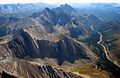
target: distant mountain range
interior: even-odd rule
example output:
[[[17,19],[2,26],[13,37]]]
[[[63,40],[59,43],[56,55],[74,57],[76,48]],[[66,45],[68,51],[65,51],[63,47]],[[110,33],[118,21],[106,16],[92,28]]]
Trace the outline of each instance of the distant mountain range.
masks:
[[[50,4],[40,3],[34,3],[36,4],[30,3],[32,4],[1,4],[0,7],[0,13],[3,14],[7,14],[9,16],[13,16],[18,17],[31,15],[33,13],[37,11],[37,12],[40,11],[41,11],[46,7],[52,8],[56,6],[48,5]]]

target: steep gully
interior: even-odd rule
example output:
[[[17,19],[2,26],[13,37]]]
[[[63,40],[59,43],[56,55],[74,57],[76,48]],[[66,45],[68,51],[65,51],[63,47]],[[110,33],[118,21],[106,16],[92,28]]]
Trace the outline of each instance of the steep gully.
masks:
[[[109,52],[108,52],[106,47],[105,46],[102,42],[103,42],[103,36],[100,32],[95,30],[92,24],[91,27],[92,31],[94,31],[100,35],[100,38],[98,42],[96,43],[98,44],[102,47],[107,59],[115,65],[120,68],[120,66],[117,62],[116,60],[112,60],[109,56]]]

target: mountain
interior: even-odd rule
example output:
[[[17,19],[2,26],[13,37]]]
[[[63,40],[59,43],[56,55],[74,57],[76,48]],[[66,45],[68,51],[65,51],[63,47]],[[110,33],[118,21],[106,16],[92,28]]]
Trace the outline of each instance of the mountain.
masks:
[[[1,4],[0,7],[0,12],[7,13],[11,13],[25,11],[25,12],[28,11],[32,11],[32,10],[36,11],[39,10],[37,11],[44,9],[46,7],[53,7],[53,6],[48,4],[42,3],[33,3],[35,4],[29,3],[31,4]]]
[[[13,37],[13,38],[10,42],[6,42],[0,46],[3,51],[1,51],[1,56],[0,56],[2,60],[0,65],[2,66],[1,69],[8,72],[10,74],[16,77],[27,77],[31,78],[33,77],[37,77],[41,78],[42,77],[47,78],[51,77],[54,78],[54,77],[56,78],[56,76],[62,78],[70,76],[72,78],[81,78],[71,73],[67,74],[64,72],[59,70],[57,67],[56,71],[53,67],[49,66],[46,66],[46,64],[55,64],[55,66],[62,65],[60,64],[69,65],[69,63],[76,63],[77,61],[78,59],[79,65],[80,61],[82,63],[91,63],[97,60],[97,56],[85,46],[81,43],[75,40],[68,37],[66,37],[61,40],[57,42],[50,41],[44,40],[43,41],[44,37],[42,40],[39,40],[39,38],[36,38],[35,35],[39,33],[35,33],[38,29],[38,28],[33,31],[34,29],[34,25],[33,28],[31,26],[23,29],[21,29],[21,31],[17,35]],[[38,58],[43,60],[37,62],[37,60]],[[57,70],[58,70],[58,71],[57,75],[55,75]],[[9,68],[5,68],[8,67],[9,65]],[[35,61],[30,61],[33,60]],[[54,72],[55,74],[52,73]],[[40,38],[42,38],[41,36]],[[42,68],[41,66],[42,64]],[[63,74],[61,73],[63,72]],[[24,72],[26,73],[23,73]]]
[[[64,25],[70,22],[71,20],[70,20],[70,15],[68,13],[72,12],[72,11],[76,11],[72,8],[66,4],[66,3],[65,6],[62,5],[61,6],[54,9],[45,8],[46,9],[41,12],[41,13],[34,13],[34,14],[32,14],[32,17],[35,17],[37,15],[43,17],[45,20],[53,24],[53,25],[56,25],[57,23],[61,25]],[[64,9],[66,8],[66,10],[69,10],[69,11],[65,11]],[[69,11],[71,11],[69,12]],[[63,8],[64,8],[64,9]]]
[[[92,29],[88,28],[91,26],[89,25],[99,25],[103,23],[103,21],[95,16],[91,14],[79,14],[77,11],[67,4],[64,5],[60,5],[62,6],[52,9],[46,8],[41,12],[37,12],[32,14],[31,17],[36,19],[37,17],[37,20],[41,21],[42,24],[48,28],[48,26],[48,24],[50,28],[48,29],[51,29],[50,33],[51,32],[55,31],[54,30],[54,27],[56,27],[56,25],[62,26],[69,31],[70,31],[71,34],[73,32],[69,29],[71,29],[75,28],[74,29],[78,28],[80,30],[76,30],[79,31],[77,36],[78,38],[78,35],[83,34],[89,33],[87,32]],[[79,27],[80,25],[80,29]],[[53,30],[52,28],[53,26]]]
[[[74,8],[67,4],[63,4],[65,5],[61,5],[61,6],[56,8],[55,11],[60,11],[62,10],[64,13],[69,14],[77,12],[76,11]],[[58,13],[60,12],[56,12]]]
[[[48,4],[42,3],[30,3],[28,4],[1,4],[0,7],[0,12],[3,14],[7,14],[5,15],[10,16],[19,17],[30,16],[32,13],[41,11],[46,7],[53,8],[54,6]]]
[[[116,73],[119,73],[119,67],[111,61],[110,62],[106,55],[105,57],[105,52],[103,47],[102,45],[100,32],[104,35],[102,32],[104,32],[106,28],[101,26],[105,26],[105,21],[100,19],[100,18],[93,14],[87,13],[80,13],[74,9],[74,8],[67,4],[62,5],[58,7],[52,9],[47,7],[41,11],[41,8],[39,11],[35,8],[37,7],[33,7],[33,4],[15,4],[15,6],[19,7],[19,5],[23,6],[23,9],[29,7],[30,11],[28,11],[29,15],[25,15],[25,16],[20,12],[19,12],[22,8],[21,9],[17,9],[12,11],[9,6],[8,10],[12,12],[17,12],[17,14],[15,13],[11,13],[14,15],[5,14],[1,14],[0,19],[0,28],[1,26],[0,35],[1,33],[0,42],[0,72],[1,70],[0,76],[4,77],[33,78],[87,78],[85,77],[92,78],[96,77],[101,78],[112,78],[113,76],[117,77]],[[119,29],[119,22],[113,26],[118,26],[118,31]],[[107,24],[111,24],[108,27],[112,25],[112,22],[111,22]],[[34,6],[39,6],[36,4],[34,4]],[[3,10],[5,7],[4,5],[4,8],[1,4]],[[29,12],[33,10],[34,8],[34,12]],[[114,31],[116,31],[113,27]],[[94,29],[95,26],[95,31]]]
[[[31,34],[30,32],[31,28],[30,30],[23,29],[16,38],[12,40],[9,44],[9,49],[13,51],[12,52],[16,57],[21,58],[27,57],[32,58],[41,58],[41,59],[45,58],[45,57],[54,59],[55,58],[58,64],[62,65],[64,61],[69,61],[67,62],[73,63],[76,61],[74,60],[81,59],[89,60],[90,61],[96,59],[94,58],[98,59],[94,56],[94,53],[89,54],[87,51],[86,53],[87,49],[88,48],[86,48],[76,41],[75,41],[70,38],[70,39],[67,37],[63,38],[63,39],[56,42],[52,42],[50,41],[44,40],[44,38],[41,40],[36,39],[35,35],[37,34],[41,34],[42,33],[37,33],[33,30]],[[34,32],[34,35],[33,33],[33,31]],[[31,36],[33,35],[33,37]],[[29,45],[31,46],[28,46]],[[17,47],[14,47],[15,46]],[[70,49],[67,49],[68,48]]]
[[[78,13],[89,13],[95,15],[102,20],[106,21],[109,22],[107,21],[119,20],[120,19],[119,16],[120,18],[119,10],[120,9],[118,9],[120,5],[119,4],[111,3],[93,3],[91,4],[87,5],[89,4],[85,4],[86,6],[82,8],[77,7],[76,9],[78,9],[76,10],[80,12]]]

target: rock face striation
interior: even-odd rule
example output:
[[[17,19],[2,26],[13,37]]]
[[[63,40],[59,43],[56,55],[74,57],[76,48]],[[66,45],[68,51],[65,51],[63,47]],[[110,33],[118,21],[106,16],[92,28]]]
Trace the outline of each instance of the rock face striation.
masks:
[[[44,40],[39,43],[39,47],[40,47],[42,48],[41,49],[40,50],[34,49],[38,47],[34,47],[33,46],[35,46],[35,43],[32,43],[32,39],[31,37],[31,42],[29,42],[31,44],[24,45],[22,44],[26,44],[27,43],[26,41],[24,42],[20,42],[20,44],[19,42],[23,38],[19,39],[15,38],[15,42],[13,39],[13,41],[9,43],[3,44],[0,45],[0,49],[2,50],[0,54],[0,70],[2,73],[0,74],[2,78],[4,77],[15,78],[66,78],[64,77],[69,78],[69,77],[74,78],[81,78],[81,77],[76,75],[69,72],[65,72],[62,70],[49,65],[43,65],[40,63],[37,64],[37,63],[32,62],[25,60],[24,59],[25,56],[30,56],[30,58],[42,58],[46,56],[47,57],[51,57],[52,59],[52,57],[56,58],[58,57],[54,57],[55,53],[52,52],[53,51],[56,52],[55,51],[50,49],[51,51],[46,50],[47,51],[49,52],[44,52],[45,50],[46,48],[43,48],[42,47],[47,46],[48,46],[48,48],[52,47],[47,44],[45,45],[41,44],[44,43],[51,43],[49,42],[44,42]],[[30,36],[31,35],[27,36],[25,34],[25,32],[23,32],[26,37],[23,37],[25,38],[29,37],[28,39],[30,39]],[[16,45],[16,48],[13,48],[13,46],[15,47]],[[31,45],[32,47],[29,46],[27,45]],[[20,46],[22,47],[19,46],[22,45],[23,45],[24,46]],[[17,44],[18,43],[19,43],[19,45]],[[32,53],[29,53],[30,52]],[[52,53],[54,54],[51,54]],[[57,52],[56,54],[57,55]]]
[[[39,40],[39,39],[37,40],[34,36],[33,38],[31,33],[31,35],[26,31],[23,29],[21,31],[17,37],[16,37],[10,42],[8,44],[9,49],[12,51],[13,55],[15,55],[15,57],[19,58],[23,58],[27,56],[29,56],[31,58],[40,58],[42,59],[46,57],[49,58],[53,58],[57,59],[59,65],[60,63],[60,65],[65,61],[67,61],[71,63],[74,63],[75,60],[83,59],[90,60],[91,60],[91,61],[96,59],[93,52],[92,54],[91,52],[91,54],[87,52],[86,48],[79,43],[72,39],[68,37],[65,37],[57,42],[53,42],[45,40]]]
[[[10,41],[3,43],[0,45],[0,49],[3,51],[0,51],[0,71],[4,73],[1,73],[2,78],[3,77],[9,77],[14,78],[12,77],[23,78],[66,78],[82,78],[69,72],[65,72],[62,70],[54,67],[50,65],[42,64],[40,62],[38,63],[31,61],[27,60],[30,59],[34,59],[39,58],[46,62],[44,59],[46,58],[55,60],[56,65],[61,65],[65,62],[73,63],[78,60],[84,60],[85,63],[92,62],[96,60],[97,60],[97,58],[94,53],[84,46],[79,42],[74,39],[70,38],[72,37],[65,36],[61,39],[57,41],[53,41],[47,40],[41,37],[44,37],[42,34],[40,38],[37,37],[41,33],[35,31],[39,30],[39,26],[37,29],[33,27],[29,26],[28,28],[24,27],[17,33],[19,34],[15,34]],[[2,39],[5,40],[6,37]],[[49,60],[47,60],[50,62],[53,62]],[[45,33],[44,31],[43,35]],[[32,34],[31,32],[32,30]],[[36,35],[37,34],[38,34],[37,36]],[[3,72],[4,71],[6,72]]]
[[[26,61],[17,59],[15,60],[16,59],[12,60],[14,59],[10,60],[9,58],[9,63],[6,61],[2,62],[2,65],[0,62],[0,69],[1,67],[0,71],[3,73],[0,74],[0,78],[66,78],[64,77],[69,78],[69,77],[74,78],[83,78],[81,77],[76,75],[69,72],[65,72],[59,69],[56,69],[56,68],[49,65],[44,65],[44,66],[42,65],[32,64]]]

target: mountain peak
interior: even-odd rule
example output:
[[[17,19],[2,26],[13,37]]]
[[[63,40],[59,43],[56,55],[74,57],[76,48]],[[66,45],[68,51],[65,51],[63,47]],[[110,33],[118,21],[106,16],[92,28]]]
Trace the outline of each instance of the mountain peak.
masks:
[[[44,12],[48,12],[48,13],[52,11],[47,7],[42,11]]]
[[[72,7],[68,4],[63,4],[61,5],[59,6],[61,7]]]
[[[67,4],[64,4],[60,5],[60,8],[65,9],[70,9],[74,10],[74,8]]]
[[[51,10],[47,7],[43,10],[49,11]]]
[[[52,10],[47,7],[42,11],[43,15],[45,14],[49,16],[50,15],[53,13]]]
[[[76,12],[74,8],[67,4],[64,4],[59,7],[66,13],[70,13],[71,15],[72,12]]]

